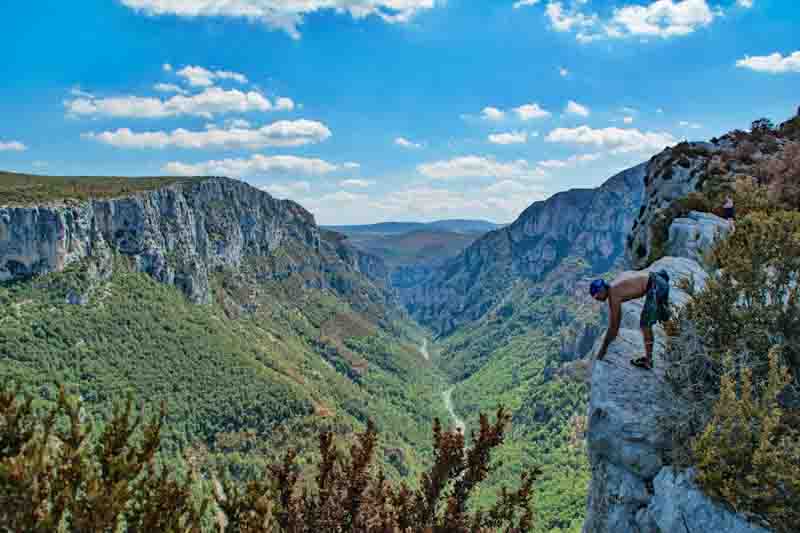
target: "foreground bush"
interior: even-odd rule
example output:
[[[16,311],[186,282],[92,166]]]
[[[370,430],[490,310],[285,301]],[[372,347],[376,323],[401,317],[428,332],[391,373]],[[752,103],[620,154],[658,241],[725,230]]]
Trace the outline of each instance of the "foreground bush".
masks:
[[[715,247],[710,257],[719,270],[709,278],[703,290],[695,291],[689,279],[684,286],[694,296],[667,327],[670,338],[664,355],[668,362],[667,378],[680,398],[668,423],[675,438],[675,463],[698,466],[699,480],[708,493],[725,501],[738,510],[762,515],[778,530],[791,532],[800,516],[796,502],[800,495],[800,441],[796,430],[800,406],[800,286],[800,213],[780,210],[765,212],[755,210],[737,222],[735,231]]]
[[[181,476],[171,467],[156,465],[164,413],[144,425],[142,414],[135,415],[131,400],[124,409],[118,409],[97,438],[91,438],[91,425],[83,422],[79,403],[68,399],[62,389],[56,406],[47,412],[36,412],[31,399],[21,400],[15,392],[0,392],[0,531],[5,532],[194,532],[221,531],[229,533],[338,531],[367,532],[429,531],[434,532],[528,531],[533,527],[532,488],[537,472],[525,473],[517,490],[502,492],[493,508],[473,512],[467,507],[470,496],[491,471],[491,451],[503,442],[510,415],[500,408],[494,423],[481,415],[480,429],[467,450],[462,433],[443,431],[437,420],[433,429],[435,451],[433,466],[420,478],[419,488],[390,484],[374,461],[379,436],[372,424],[355,438],[346,455],[338,449],[330,432],[319,435],[319,469],[313,480],[303,479],[307,474],[296,463],[296,453],[288,452],[283,461],[268,468],[261,479],[243,484],[222,476],[222,480],[213,479],[213,496],[194,496],[202,493],[196,474]]]
[[[761,384],[754,383],[751,369],[743,369],[739,380],[732,374],[722,377],[720,397],[714,408],[713,417],[703,432],[692,444],[698,473],[697,480],[706,492],[729,503],[737,510],[763,513],[775,528],[781,531],[793,531],[800,518],[800,507],[797,503],[800,499],[800,431],[790,425],[779,405],[778,398],[792,380],[791,375],[779,364],[777,352],[773,352],[770,358],[770,368],[767,381]]]

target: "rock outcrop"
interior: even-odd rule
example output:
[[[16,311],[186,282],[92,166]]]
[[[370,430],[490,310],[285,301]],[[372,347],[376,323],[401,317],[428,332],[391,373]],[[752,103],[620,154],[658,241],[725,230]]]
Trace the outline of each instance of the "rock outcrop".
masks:
[[[251,258],[270,258],[259,262],[259,277],[269,276],[280,279],[292,273],[301,273],[308,286],[325,287],[329,282],[331,272],[352,271],[362,273],[386,286],[388,275],[380,260],[349,248],[335,240],[323,239],[312,215],[295,202],[277,199],[243,182],[224,178],[210,178],[174,184],[112,199],[69,200],[41,205],[0,207],[0,280],[17,279],[62,270],[74,263],[90,260],[94,268],[106,275],[111,267],[112,252],[128,258],[136,271],[147,273],[159,281],[177,286],[195,303],[211,302],[210,274],[218,270],[246,268]]]
[[[401,299],[413,317],[442,334],[450,333],[460,325],[481,318],[500,301],[516,279],[540,281],[559,268],[567,257],[579,258],[585,266],[580,269],[581,273],[603,273],[619,262],[624,255],[625,241],[641,201],[645,168],[643,164],[620,173],[595,189],[578,189],[559,193],[544,201],[534,203],[511,225],[489,233],[471,245],[457,257],[447,262],[421,283],[402,287],[400,293]]]
[[[632,367],[629,360],[644,353],[643,340],[638,328],[643,301],[636,300],[624,304],[622,325],[618,338],[612,343],[604,360],[593,362],[588,420],[587,441],[592,471],[584,533],[714,533],[718,532],[761,533],[766,531],[707,498],[694,483],[691,471],[676,471],[668,464],[672,438],[663,420],[680,411],[680,401],[666,381],[664,364],[660,358],[665,342],[664,330],[659,326],[655,326],[655,368],[651,372]],[[696,289],[703,288],[709,275],[700,262],[711,244],[730,230],[729,223],[712,215],[692,211],[685,217],[674,220],[669,230],[668,256],[650,265],[645,271],[666,270],[670,277],[670,297],[672,304],[679,307],[685,305],[690,296],[682,289],[682,280],[689,280]]]

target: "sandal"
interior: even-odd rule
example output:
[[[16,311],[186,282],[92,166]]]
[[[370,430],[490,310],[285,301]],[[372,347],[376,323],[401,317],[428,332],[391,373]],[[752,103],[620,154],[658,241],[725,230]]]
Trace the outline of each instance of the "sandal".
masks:
[[[652,370],[653,366],[651,362],[645,357],[641,357],[630,360],[630,362],[633,366],[647,370]]]

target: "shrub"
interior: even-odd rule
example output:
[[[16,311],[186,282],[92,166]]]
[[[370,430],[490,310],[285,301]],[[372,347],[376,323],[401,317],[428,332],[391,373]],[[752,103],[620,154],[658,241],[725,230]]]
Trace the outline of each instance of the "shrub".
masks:
[[[141,428],[142,417],[133,415],[133,401],[117,411],[95,440],[91,435],[91,424],[83,423],[80,404],[67,398],[62,387],[56,407],[45,413],[34,410],[32,399],[21,400],[15,391],[0,391],[0,532],[78,531],[88,533],[115,531],[149,531],[178,532],[223,531],[227,533],[346,531],[359,532],[414,531],[449,532],[528,531],[533,527],[532,490],[538,471],[524,473],[518,490],[503,490],[493,507],[473,512],[468,509],[469,498],[492,471],[491,452],[503,442],[510,415],[500,408],[493,424],[481,414],[480,428],[468,450],[462,433],[443,431],[438,421],[434,424],[434,462],[415,490],[404,484],[394,485],[373,465],[379,436],[372,422],[363,433],[356,435],[348,455],[340,452],[331,433],[320,433],[318,474],[312,480],[304,478],[295,450],[287,453],[282,461],[267,468],[260,479],[244,484],[225,476],[213,480],[213,497],[204,496],[195,474],[179,477],[176,466],[155,467],[164,412]],[[252,440],[248,434],[230,435],[231,446]],[[213,504],[217,507],[213,525],[209,513]],[[192,461],[200,459],[196,449]]]
[[[673,461],[684,466],[696,463],[701,473],[701,482],[711,494],[726,500],[739,510],[764,513],[771,522],[785,528],[799,517],[789,504],[798,498],[797,485],[800,481],[797,447],[789,451],[788,446],[800,444],[794,428],[800,413],[800,306],[797,281],[800,277],[800,212],[777,211],[773,213],[753,212],[738,221],[736,230],[714,248],[710,255],[719,270],[700,291],[690,291],[692,298],[667,327],[670,336],[664,356],[668,363],[667,378],[679,398],[668,420],[675,444]]]
[[[800,508],[796,505],[800,494],[800,432],[786,423],[777,398],[792,379],[791,374],[779,362],[777,350],[770,354],[768,376],[764,383],[754,383],[752,369],[741,369],[739,380],[733,372],[722,376],[720,396],[714,407],[713,417],[701,435],[694,440],[693,448],[697,469],[697,481],[706,492],[729,503],[738,511],[747,511],[765,514],[772,526],[781,531],[792,532],[800,517]]]

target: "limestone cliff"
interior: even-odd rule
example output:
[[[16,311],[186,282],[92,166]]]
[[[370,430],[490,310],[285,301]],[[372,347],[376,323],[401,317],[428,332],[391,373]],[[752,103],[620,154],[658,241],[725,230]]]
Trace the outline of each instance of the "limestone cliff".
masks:
[[[0,280],[16,279],[62,270],[72,264],[85,261],[102,274],[110,269],[112,252],[128,257],[134,269],[179,288],[195,303],[211,302],[210,276],[216,271],[249,269],[255,271],[260,280],[285,278],[289,273],[300,273],[308,287],[330,287],[346,293],[353,288],[347,273],[365,274],[356,277],[359,284],[369,277],[382,298],[389,298],[389,293],[382,290],[388,285],[388,275],[378,259],[351,249],[331,235],[321,233],[310,213],[294,202],[276,199],[264,192],[239,181],[221,177],[181,182],[117,197],[80,200],[58,200],[37,205],[18,205],[0,206]]]
[[[581,275],[603,273],[619,262],[624,254],[625,240],[641,201],[645,164],[620,172],[596,189],[579,189],[562,192],[544,201],[532,204],[511,225],[487,234],[418,284],[403,286],[400,293],[404,304],[416,319],[442,334],[448,334],[461,325],[481,318],[504,298],[517,278],[540,282],[551,276],[568,285],[574,280],[566,280],[565,275],[549,276],[564,267],[565,258],[572,257],[582,262]]]

